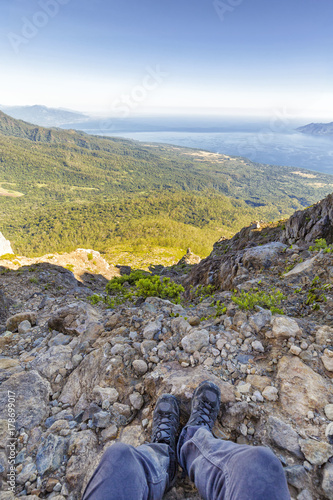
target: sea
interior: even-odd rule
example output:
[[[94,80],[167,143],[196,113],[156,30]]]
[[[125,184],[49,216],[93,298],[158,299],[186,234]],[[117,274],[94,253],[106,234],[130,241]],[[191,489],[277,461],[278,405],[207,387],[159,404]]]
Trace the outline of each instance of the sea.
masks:
[[[130,130],[130,126],[121,130],[100,127],[96,128],[87,127],[84,131],[91,134],[126,138],[147,143],[157,143],[168,144],[198,149],[223,154],[245,157],[254,162],[282,166],[296,167],[333,175],[333,136],[325,136],[304,134],[292,128],[284,127],[277,131],[263,124],[248,125],[233,123],[219,131],[209,130],[199,131],[185,123],[189,127],[178,130],[148,130],[142,130],[143,125],[140,123],[136,129]]]

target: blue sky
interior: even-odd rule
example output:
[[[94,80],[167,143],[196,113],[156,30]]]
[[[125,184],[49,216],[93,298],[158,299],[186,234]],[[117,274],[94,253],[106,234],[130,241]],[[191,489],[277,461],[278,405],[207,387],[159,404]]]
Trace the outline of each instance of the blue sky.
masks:
[[[262,114],[277,112],[298,116],[333,119],[333,31],[331,27],[333,16],[333,0],[139,0],[6,0],[2,0],[0,8],[0,39],[1,61],[0,102],[7,105],[38,104],[120,116],[149,113]]]

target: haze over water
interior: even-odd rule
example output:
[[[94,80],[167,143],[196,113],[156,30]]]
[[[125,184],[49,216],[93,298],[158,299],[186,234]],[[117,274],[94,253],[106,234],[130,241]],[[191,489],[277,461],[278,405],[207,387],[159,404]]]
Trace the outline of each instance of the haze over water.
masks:
[[[85,131],[94,134],[123,137],[145,142],[166,143],[186,147],[201,149],[218,153],[245,157],[255,162],[283,166],[288,166],[307,169],[333,175],[333,137],[328,137],[307,135],[293,130],[284,130],[280,133],[272,132],[266,129],[253,131],[239,131],[235,130],[219,132],[196,132],[192,130],[174,131],[151,131],[147,132],[121,131],[108,132],[100,129],[94,130]]]

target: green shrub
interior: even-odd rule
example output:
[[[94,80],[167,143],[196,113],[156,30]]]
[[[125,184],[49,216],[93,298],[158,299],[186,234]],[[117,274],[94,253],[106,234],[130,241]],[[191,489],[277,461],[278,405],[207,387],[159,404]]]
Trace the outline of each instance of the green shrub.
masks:
[[[152,296],[168,299],[176,303],[180,302],[181,295],[184,291],[184,288],[180,285],[178,285],[169,278],[157,276],[141,270],[136,270],[127,275],[114,277],[106,286],[106,293],[111,296],[116,296],[116,302],[121,303],[125,302],[127,300],[133,300],[134,297],[141,297],[145,298]]]
[[[324,250],[324,253],[333,253],[333,245],[329,245],[328,247],[326,240],[322,238],[321,239],[317,239],[315,240],[315,244],[314,246],[310,246],[309,249],[311,251],[318,251],[322,249]]]
[[[0,260],[7,260],[12,261],[16,259],[18,257],[14,254],[9,253],[5,254],[1,256],[0,255]]]
[[[141,278],[136,284],[137,291],[137,295],[146,298],[150,296],[161,297],[159,298],[169,299],[176,303],[180,303],[180,297],[184,290],[183,285],[178,285],[169,278],[165,277],[162,279],[158,276],[150,276],[145,278]]]
[[[253,309],[257,306],[271,310],[272,313],[284,314],[282,310],[277,307],[285,297],[281,291],[275,291],[275,289],[272,289],[272,293],[267,293],[264,291],[260,291],[256,288],[249,291],[247,293],[243,289],[239,295],[235,293],[231,298],[232,301],[238,305],[240,309],[244,309],[248,310]]]
[[[92,253],[88,253],[87,256],[87,257],[89,261],[93,260],[93,254]]]
[[[306,305],[311,305],[313,310],[320,310],[320,303],[328,301],[327,300],[325,293],[324,293],[332,288],[332,285],[328,284],[320,284],[320,279],[317,275],[311,282],[311,286],[307,295],[305,302]]]
[[[223,302],[222,305],[220,300],[218,300],[215,305],[216,310],[215,315],[216,318],[220,316],[225,314],[227,310],[227,308]]]

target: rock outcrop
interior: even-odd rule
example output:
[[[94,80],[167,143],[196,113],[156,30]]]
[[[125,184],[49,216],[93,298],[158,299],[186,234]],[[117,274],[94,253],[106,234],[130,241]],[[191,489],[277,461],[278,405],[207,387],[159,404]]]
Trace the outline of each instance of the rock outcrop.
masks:
[[[2,256],[8,254],[13,254],[13,250],[12,250],[10,241],[5,238],[1,232],[0,233],[0,256]]]

